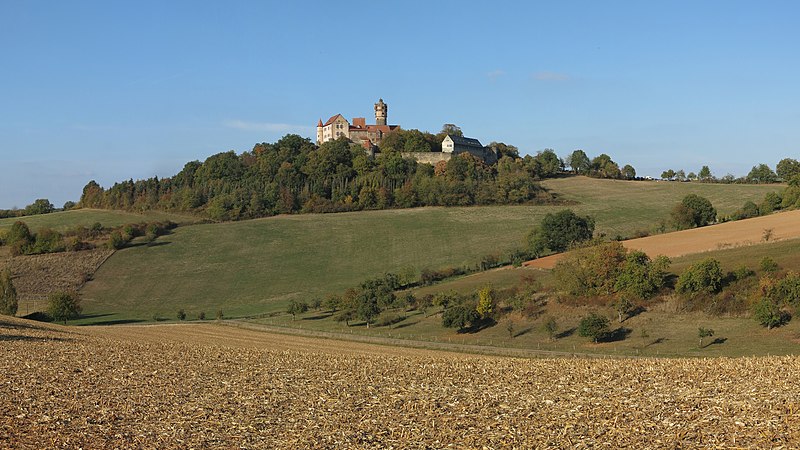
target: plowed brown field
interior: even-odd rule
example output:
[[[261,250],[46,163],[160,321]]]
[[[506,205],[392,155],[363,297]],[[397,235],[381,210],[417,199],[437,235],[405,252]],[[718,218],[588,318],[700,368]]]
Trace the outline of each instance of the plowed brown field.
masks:
[[[454,354],[278,335],[207,324],[78,329],[36,324],[17,319],[0,317],[0,447],[23,448],[497,448],[792,448],[800,442],[800,359],[793,357],[661,360],[520,359]]]
[[[623,245],[627,248],[640,250],[652,257],[663,255],[670,257],[675,257],[721,249],[763,243],[765,230],[771,230],[770,241],[800,238],[800,210],[795,210],[744,220],[729,222],[711,226],[623,241]],[[525,266],[546,269],[551,269],[563,257],[563,253],[541,258],[526,262]]]

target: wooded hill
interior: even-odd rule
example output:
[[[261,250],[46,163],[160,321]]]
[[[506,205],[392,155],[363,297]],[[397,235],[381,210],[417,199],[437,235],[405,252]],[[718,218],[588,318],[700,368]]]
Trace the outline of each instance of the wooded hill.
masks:
[[[106,191],[93,180],[84,187],[80,202],[81,207],[144,211],[152,209],[200,213],[214,220],[236,220],[299,212],[333,212],[425,206],[450,206],[554,203],[558,200],[538,184],[539,180],[555,177],[564,172],[564,162],[550,149],[520,159],[516,147],[496,143],[502,156],[497,164],[489,165],[469,154],[463,154],[434,166],[417,163],[414,158],[404,157],[398,149],[406,150],[397,140],[414,138],[416,130],[401,131],[389,141],[395,145],[385,147],[377,157],[369,156],[363,148],[343,139],[316,145],[298,135],[288,135],[273,144],[263,143],[255,145],[253,149],[238,155],[232,151],[214,155],[201,162],[188,162],[179,173],[169,178],[118,182]],[[603,154],[586,163],[587,174],[603,178],[634,177],[635,170],[621,171],[609,156]]]

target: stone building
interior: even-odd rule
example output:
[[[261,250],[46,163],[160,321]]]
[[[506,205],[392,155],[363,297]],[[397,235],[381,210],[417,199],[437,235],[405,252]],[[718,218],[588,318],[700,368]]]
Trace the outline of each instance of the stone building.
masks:
[[[358,118],[354,118],[352,123],[348,122],[346,118],[340,114],[333,116],[324,123],[320,119],[317,126],[317,145],[344,136],[353,142],[361,145],[369,150],[373,150],[387,134],[400,127],[397,125],[387,125],[388,105],[380,98],[379,102],[374,105],[375,117],[375,124],[366,124],[366,119],[362,117]]]
[[[451,135],[447,135],[444,139],[442,143],[441,151],[425,152],[403,152],[401,156],[416,159],[418,163],[425,163],[434,165],[441,161],[448,161],[454,157],[464,153],[469,153],[477,157],[490,165],[496,163],[498,159],[498,152],[496,148],[483,146],[477,139]]]
[[[498,154],[497,149],[483,146],[477,139],[451,135],[447,135],[442,142],[442,153],[448,153],[454,155],[458,155],[462,153],[469,153],[481,159],[488,164],[494,164],[498,159]]]

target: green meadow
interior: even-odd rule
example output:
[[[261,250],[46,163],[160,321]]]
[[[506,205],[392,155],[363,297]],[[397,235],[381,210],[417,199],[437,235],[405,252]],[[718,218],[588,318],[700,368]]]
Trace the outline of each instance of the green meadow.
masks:
[[[104,264],[82,291],[86,323],[120,320],[151,320],[156,317],[174,319],[177,310],[183,308],[191,315],[202,311],[210,318],[220,309],[228,317],[252,316],[282,310],[293,299],[307,301],[354,286],[365,279],[389,272],[414,271],[459,266],[475,266],[485,255],[502,253],[523,244],[525,235],[548,213],[563,209],[567,206],[527,206],[424,208],[346,213],[281,216],[249,221],[183,226],[149,246],[137,246],[120,250]],[[766,192],[778,190],[780,186],[736,185],[718,185],[694,183],[632,182],[570,177],[542,183],[548,188],[575,204],[568,206],[579,213],[593,215],[597,221],[597,231],[609,235],[629,235],[638,230],[654,230],[660,221],[667,218],[669,209],[685,195],[692,192],[708,197],[723,214],[732,212],[747,200],[760,201]]]

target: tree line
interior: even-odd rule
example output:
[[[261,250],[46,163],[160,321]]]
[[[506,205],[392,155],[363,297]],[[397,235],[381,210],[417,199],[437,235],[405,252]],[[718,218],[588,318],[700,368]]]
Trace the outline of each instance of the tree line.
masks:
[[[768,165],[763,163],[753,166],[746,176],[740,177],[736,177],[730,173],[718,178],[712,174],[709,166],[705,165],[696,173],[692,172],[686,173],[682,168],[676,171],[672,169],[667,169],[661,173],[661,178],[665,180],[682,181],[693,181],[734,184],[768,184],[782,182],[787,182],[800,174],[800,162],[791,158],[784,158],[778,162],[774,171]]]
[[[106,190],[92,180],[83,188],[79,206],[86,207],[142,211],[152,209],[201,213],[214,220],[238,220],[281,214],[313,212],[332,212],[425,206],[454,206],[556,202],[556,198],[540,186],[538,181],[565,173],[565,162],[550,149],[520,158],[518,148],[508,144],[492,142],[500,157],[497,163],[488,165],[468,152],[433,165],[419,163],[405,152],[430,152],[445,138],[442,133],[434,135],[416,130],[396,130],[382,140],[378,156],[370,156],[362,147],[342,138],[316,146],[308,139],[289,134],[274,143],[258,143],[251,150],[238,154],[232,151],[215,154],[203,161],[191,161],[173,177],[118,182]],[[635,170],[628,165],[621,169],[605,154],[583,163],[578,160],[583,151],[578,151],[569,158],[575,173],[612,178],[634,178]]]
[[[79,225],[69,229],[62,233],[51,228],[44,227],[33,233],[24,221],[16,221],[4,235],[0,236],[0,246],[5,245],[9,246],[12,256],[31,255],[69,251],[89,250],[101,246],[116,250],[124,247],[130,243],[134,238],[141,237],[144,243],[152,243],[157,237],[167,234],[178,225],[171,221],[128,224],[112,228],[104,227],[98,222],[89,227]]]

